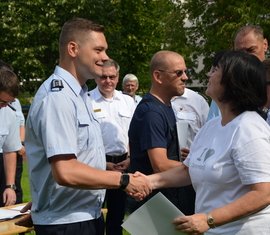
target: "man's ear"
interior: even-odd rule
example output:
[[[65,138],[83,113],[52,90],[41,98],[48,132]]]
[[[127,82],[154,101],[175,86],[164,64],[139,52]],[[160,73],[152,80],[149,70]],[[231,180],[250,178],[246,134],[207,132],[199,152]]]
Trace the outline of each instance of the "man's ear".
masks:
[[[161,84],[162,84],[162,80],[160,74],[160,72],[156,70],[153,72],[153,79],[154,79],[156,83]]]
[[[266,38],[264,40],[264,51],[267,52],[268,48],[268,42]]]
[[[76,42],[72,41],[71,40],[68,44],[68,54],[72,57],[76,57],[76,56],[78,52],[78,44]]]

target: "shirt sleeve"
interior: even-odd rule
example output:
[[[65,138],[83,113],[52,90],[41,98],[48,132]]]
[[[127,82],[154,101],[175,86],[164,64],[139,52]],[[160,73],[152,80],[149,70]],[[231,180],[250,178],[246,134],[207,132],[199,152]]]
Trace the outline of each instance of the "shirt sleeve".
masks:
[[[16,110],[16,116],[20,127],[23,126],[25,126],[25,121],[24,114],[23,114],[21,105],[20,101],[16,98],[14,102],[13,101],[12,105]]]
[[[77,150],[77,122],[75,112],[75,106],[64,94],[60,93],[54,93],[53,95],[49,95],[45,98],[41,104],[39,112],[36,116],[38,117],[39,124],[35,125],[37,129],[36,130],[39,135],[42,136],[42,140],[45,148],[46,154],[48,158],[55,155],[64,154],[76,154]]]
[[[243,184],[251,184],[263,182],[270,182],[270,146],[269,139],[263,138],[258,138],[260,139],[255,139],[240,147],[232,151],[232,155],[234,159],[236,167],[239,173],[240,178]]]
[[[9,126],[9,131],[7,136],[3,145],[3,152],[9,152],[18,151],[21,147],[21,143],[20,139],[19,130],[16,120],[16,115],[15,117],[14,113],[11,113],[9,117],[10,117],[10,123],[12,123],[13,124]]]

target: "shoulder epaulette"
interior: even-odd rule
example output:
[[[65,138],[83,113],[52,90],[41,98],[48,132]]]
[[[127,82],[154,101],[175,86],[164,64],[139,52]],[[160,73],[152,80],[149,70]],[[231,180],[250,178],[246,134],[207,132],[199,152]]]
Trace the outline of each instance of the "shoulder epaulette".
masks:
[[[54,79],[53,79],[51,83],[51,91],[61,91],[62,88],[64,88],[62,80]]]
[[[6,105],[12,110],[16,112],[16,109],[10,104]]]

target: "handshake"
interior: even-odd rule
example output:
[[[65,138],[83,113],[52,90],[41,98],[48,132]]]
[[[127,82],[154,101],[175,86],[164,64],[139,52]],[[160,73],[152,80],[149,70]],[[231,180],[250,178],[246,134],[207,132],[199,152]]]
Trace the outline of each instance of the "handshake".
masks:
[[[135,199],[139,201],[142,200],[151,193],[153,188],[148,176],[145,175],[139,172],[135,172],[134,174],[129,174],[129,182],[126,187],[125,189],[126,193]]]
[[[124,189],[126,193],[134,198],[134,199],[139,201],[142,200],[152,192],[152,187],[150,182],[149,177],[139,172],[135,172],[134,174],[128,174],[129,176],[129,181]],[[23,216],[21,219],[16,222],[16,226],[17,225],[28,227],[32,227],[33,225],[31,214],[30,214]],[[31,210],[32,204],[32,202],[30,202],[20,211],[23,213],[29,210]]]

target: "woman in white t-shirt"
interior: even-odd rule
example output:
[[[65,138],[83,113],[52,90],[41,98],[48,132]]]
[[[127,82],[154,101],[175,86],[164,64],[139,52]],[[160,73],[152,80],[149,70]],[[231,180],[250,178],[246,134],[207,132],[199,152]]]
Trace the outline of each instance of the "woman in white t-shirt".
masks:
[[[171,187],[187,185],[191,182],[196,192],[196,215],[177,217],[173,222],[178,230],[191,234],[209,234],[236,235],[270,234],[270,187],[270,127],[259,114],[259,108],[265,104],[267,100],[265,71],[262,63],[255,56],[239,51],[229,51],[224,54],[215,68],[210,71],[208,86],[206,92],[217,104],[221,112],[221,116],[211,120],[202,127],[191,146],[190,153],[183,165],[165,172],[148,176],[154,189],[164,187]]]

